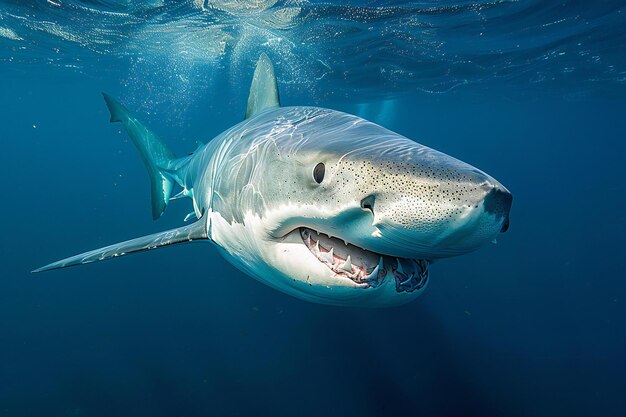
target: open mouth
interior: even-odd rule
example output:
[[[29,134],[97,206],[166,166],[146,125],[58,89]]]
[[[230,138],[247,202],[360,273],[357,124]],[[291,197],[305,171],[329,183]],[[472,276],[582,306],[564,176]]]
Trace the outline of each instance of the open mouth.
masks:
[[[428,279],[428,268],[430,261],[424,260],[401,258],[379,254],[354,245],[338,238],[329,236],[309,228],[301,227],[299,231],[303,242],[315,257],[337,275],[350,280],[365,287],[376,287],[383,283],[388,276],[394,276],[397,292],[412,292],[424,287]]]

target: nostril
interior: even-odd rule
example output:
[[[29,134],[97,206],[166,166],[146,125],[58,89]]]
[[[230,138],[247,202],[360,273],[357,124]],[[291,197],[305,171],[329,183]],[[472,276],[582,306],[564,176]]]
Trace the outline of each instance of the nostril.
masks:
[[[372,214],[374,214],[374,203],[375,199],[373,195],[370,195],[361,200],[361,205],[360,203],[361,208],[371,211]]]

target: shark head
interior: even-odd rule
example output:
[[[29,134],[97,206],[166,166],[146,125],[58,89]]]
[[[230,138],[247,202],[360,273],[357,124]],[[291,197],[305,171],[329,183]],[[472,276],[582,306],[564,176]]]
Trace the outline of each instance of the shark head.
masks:
[[[468,253],[491,241],[508,227],[511,193],[495,179],[470,165],[353,115],[326,109],[307,107],[288,107],[265,111],[229,133],[235,143],[247,143],[240,151],[232,150],[229,160],[234,164],[226,169],[235,180],[225,181],[229,188],[215,190],[223,199],[213,207],[222,214],[235,207],[229,224],[240,224],[245,226],[238,232],[229,229],[227,235],[242,237],[224,245],[249,274],[279,289],[310,300],[333,304],[386,305],[402,303],[413,299],[423,291],[428,279],[428,267],[433,260]],[[254,243],[246,246],[242,241]]]

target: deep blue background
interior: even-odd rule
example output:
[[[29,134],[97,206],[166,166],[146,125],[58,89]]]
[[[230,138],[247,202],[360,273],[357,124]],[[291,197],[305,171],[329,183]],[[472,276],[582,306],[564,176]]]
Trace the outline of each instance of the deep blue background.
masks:
[[[155,225],[150,218],[148,180],[138,155],[117,125],[111,125],[99,92],[104,90],[128,102],[119,79],[94,78],[43,67],[21,76],[0,77],[0,130],[4,187],[0,218],[0,416],[176,416],[293,415],[392,416],[412,415],[549,416],[626,415],[626,363],[625,204],[626,96],[562,98],[557,94],[509,95],[504,87],[476,92],[468,88],[444,95],[406,94],[380,113],[381,103],[372,102],[367,116],[394,130],[478,166],[502,181],[515,194],[510,231],[493,244],[473,254],[440,262],[432,267],[430,286],[421,298],[407,306],[379,310],[332,307],[301,302],[258,283],[229,266],[210,245],[197,243],[136,255],[98,264],[35,275],[28,272],[48,262],[92,248],[180,225],[190,205],[176,201]],[[244,111],[245,87],[228,99],[227,87],[190,106],[184,120],[168,121],[169,106],[154,107],[143,119],[181,154],[194,149],[196,139],[207,140],[240,119]],[[359,109],[348,101],[328,102],[283,94],[283,104],[316,104],[354,112]]]

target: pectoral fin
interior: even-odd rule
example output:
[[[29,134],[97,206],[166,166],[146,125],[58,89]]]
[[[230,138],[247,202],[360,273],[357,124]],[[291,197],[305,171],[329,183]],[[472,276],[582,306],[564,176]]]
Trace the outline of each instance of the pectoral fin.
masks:
[[[192,224],[174,229],[118,243],[70,257],[50,264],[37,269],[31,272],[40,272],[104,260],[136,252],[144,251],[181,243],[185,243],[197,240],[208,240],[206,215],[201,218],[201,219]]]

